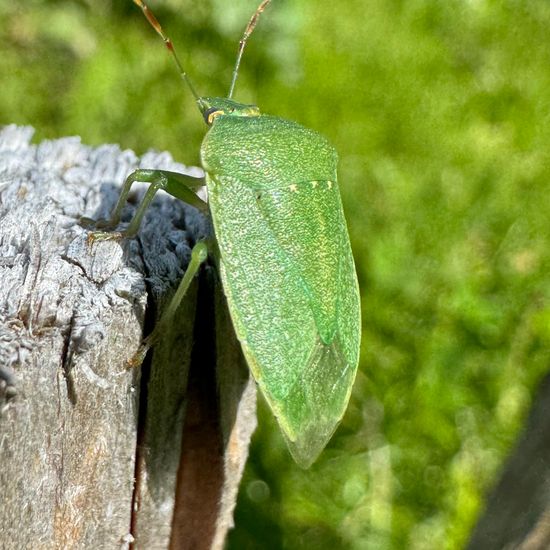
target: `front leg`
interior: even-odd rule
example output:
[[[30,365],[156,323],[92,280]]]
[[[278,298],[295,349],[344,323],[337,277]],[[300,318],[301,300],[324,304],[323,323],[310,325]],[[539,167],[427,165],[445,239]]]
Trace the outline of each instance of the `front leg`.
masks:
[[[88,218],[81,218],[81,222],[85,225],[93,225],[97,228],[107,230],[90,233],[89,238],[90,243],[99,240],[107,240],[133,237],[137,234],[146,210],[152,201],[157,191],[161,189],[188,204],[195,207],[205,214],[208,214],[208,205],[196,195],[195,191],[204,185],[204,178],[196,178],[175,172],[160,170],[139,169],[130,174],[126,179],[117,203],[109,220],[101,220],[95,221]],[[132,184],[138,182],[151,183],[126,230],[119,232],[109,231],[117,227],[120,222],[122,212],[127,200]]]
[[[88,237],[88,242],[126,238],[134,237],[138,231],[147,208],[151,203],[157,191],[161,189],[175,197],[197,208],[204,214],[208,215],[208,204],[198,197],[194,192],[204,185],[204,178],[195,178],[178,173],[161,170],[146,170],[140,169],[130,174],[126,179],[116,205],[109,220],[100,220],[96,222],[85,218],[80,220],[86,224],[92,222],[100,229],[114,229],[119,224],[122,212],[127,200],[132,184],[137,181],[149,183],[150,185],[129,224],[125,231],[94,231]],[[129,366],[139,366],[150,348],[160,340],[167,327],[172,323],[176,311],[201,265],[207,259],[209,245],[204,239],[195,244],[192,250],[190,262],[175,294],[151,334],[145,338],[137,352],[129,362]]]

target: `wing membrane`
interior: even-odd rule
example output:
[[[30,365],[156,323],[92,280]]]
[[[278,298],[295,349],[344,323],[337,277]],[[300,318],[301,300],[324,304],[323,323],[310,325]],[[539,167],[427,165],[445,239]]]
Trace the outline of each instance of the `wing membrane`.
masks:
[[[237,334],[252,372],[279,421],[293,455],[299,464],[307,466],[315,459],[332,434],[346,407],[356,369],[360,331],[360,316],[355,271],[337,185],[333,182],[305,182],[279,189],[259,190],[229,177],[209,178],[210,206],[220,253],[220,270],[229,308]]]

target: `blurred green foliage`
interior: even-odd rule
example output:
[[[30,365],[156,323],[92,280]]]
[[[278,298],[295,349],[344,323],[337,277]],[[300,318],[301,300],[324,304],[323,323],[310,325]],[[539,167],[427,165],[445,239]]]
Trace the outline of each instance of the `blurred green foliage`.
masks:
[[[550,4],[545,0],[316,0],[273,0],[246,50],[235,99],[259,104],[264,112],[295,120],[327,135],[340,153],[340,180],[362,289],[363,335],[361,366],[349,410],[327,450],[308,472],[293,465],[273,421],[263,406],[228,548],[386,549],[391,548],[434,549],[463,547],[482,507],[483,500],[515,438],[550,359],[550,239],[549,206]],[[150,148],[170,150],[178,161],[195,165],[205,128],[188,92],[184,89],[157,36],[129,0],[0,0],[0,123],[33,124],[39,139],[79,134],[87,144],[115,142],[141,153]],[[152,7],[173,39],[201,94],[224,95],[228,90],[238,39],[258,0],[151,0]]]

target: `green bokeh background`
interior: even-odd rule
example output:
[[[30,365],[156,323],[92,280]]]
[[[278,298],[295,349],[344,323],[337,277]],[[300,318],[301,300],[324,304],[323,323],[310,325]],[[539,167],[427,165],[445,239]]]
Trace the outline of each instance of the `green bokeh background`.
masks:
[[[308,472],[294,466],[266,406],[260,406],[260,421],[239,498],[235,527],[227,543],[230,549],[451,549],[463,547],[483,506],[483,501],[519,431],[538,384],[550,366],[550,239],[549,206],[550,4],[545,0],[272,0],[245,53],[235,98],[260,105],[264,112],[295,120],[325,134],[339,150],[341,187],[362,291],[363,337],[360,369],[348,412],[326,451]],[[37,140],[78,134],[86,144],[115,143],[142,153],[149,149],[169,150],[178,161],[195,165],[205,126],[156,35],[130,1],[0,0],[0,123],[33,124]],[[224,95],[228,89],[238,39],[258,0],[151,0],[151,6],[173,39],[201,94]]]

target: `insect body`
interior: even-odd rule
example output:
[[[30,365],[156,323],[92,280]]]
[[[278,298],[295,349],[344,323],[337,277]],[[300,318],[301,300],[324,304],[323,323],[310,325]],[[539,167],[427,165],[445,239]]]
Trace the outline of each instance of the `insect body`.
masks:
[[[199,97],[195,94],[199,108],[209,128],[200,150],[209,199],[208,209],[212,217],[219,256],[219,269],[233,324],[251,372],[275,415],[294,459],[305,468],[315,460],[330,438],[346,409],[357,368],[360,338],[360,307],[357,280],[337,182],[337,154],[323,136],[294,122],[261,114],[256,106],[241,104],[227,98]],[[153,190],[143,202],[125,234],[134,235],[145,209],[156,189],[163,188],[178,197],[206,210],[192,190],[196,186],[184,176],[168,172],[138,171],[129,177],[113,216],[112,224],[117,223],[131,183],[137,180],[151,182]],[[191,279],[206,256],[206,244],[198,243],[193,251],[191,263],[168,311],[159,324],[169,322]],[[259,15],[270,0],[264,0],[250,21],[241,43],[231,86],[233,90],[242,51]],[[183,77],[187,80],[170,42],[147,7],[139,0],[134,0],[142,9],[175,57]],[[140,358],[162,331],[157,327],[140,351]]]
[[[354,266],[336,179],[336,152],[321,135],[297,124],[275,117],[249,113],[238,105],[226,106],[227,100],[207,99],[219,110],[203,142],[201,156],[206,175],[210,208],[220,255],[220,271],[234,326],[249,366],[264,395],[276,415],[294,458],[305,465],[318,455],[328,441],[345,410],[356,371],[360,333],[358,292]]]

